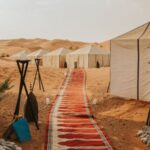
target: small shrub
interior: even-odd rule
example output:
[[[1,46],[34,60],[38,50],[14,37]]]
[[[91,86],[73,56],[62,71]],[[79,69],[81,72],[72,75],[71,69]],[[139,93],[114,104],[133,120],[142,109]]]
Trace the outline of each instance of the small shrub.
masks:
[[[0,92],[4,92],[4,91],[9,89],[10,87],[10,78],[6,79],[5,81],[0,84]]]

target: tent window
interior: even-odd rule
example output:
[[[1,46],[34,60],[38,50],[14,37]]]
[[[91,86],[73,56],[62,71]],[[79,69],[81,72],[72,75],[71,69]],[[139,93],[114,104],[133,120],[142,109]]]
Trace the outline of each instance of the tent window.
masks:
[[[65,60],[64,64],[64,68],[67,68],[67,62]]]
[[[98,61],[97,60],[96,67],[99,68],[100,68],[100,65]]]

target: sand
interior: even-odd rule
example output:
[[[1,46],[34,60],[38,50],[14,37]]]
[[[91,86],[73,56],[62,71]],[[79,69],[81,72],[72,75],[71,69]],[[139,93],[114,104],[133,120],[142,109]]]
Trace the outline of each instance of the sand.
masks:
[[[134,100],[127,100],[115,97],[111,97],[106,93],[109,81],[109,68],[104,68],[100,69],[90,69],[86,70],[87,74],[87,93],[89,97],[89,99],[91,103],[93,113],[100,127],[104,127],[104,128],[106,132],[109,136],[114,146],[117,150],[149,150],[149,148],[143,144],[140,140],[136,135],[137,131],[141,129],[145,124],[147,117],[148,111],[150,107],[150,103],[147,103]],[[96,105],[92,105],[92,102],[95,97],[98,101]]]
[[[38,39],[20,39],[4,40],[0,40],[0,58],[2,55],[2,57],[6,56],[10,56],[18,52],[25,50],[31,52],[40,49],[45,49],[50,51],[55,50],[62,47],[67,48],[71,50],[77,50],[79,48],[89,45],[93,45],[100,48],[106,49],[110,49],[110,41],[107,41],[99,43],[91,43],[76,41],[65,40],[57,39],[52,40],[42,39],[36,38]]]
[[[150,107],[150,103],[146,103],[133,100],[126,100],[119,98],[115,97],[111,97],[107,91],[109,80],[109,68],[102,68],[100,69],[86,69],[87,78],[86,83],[86,88],[87,92],[91,105],[93,113],[100,127],[104,127],[105,130],[109,136],[115,148],[119,150],[148,150],[149,148],[143,144],[140,140],[136,135],[137,131],[143,127],[145,123],[147,116],[148,110]],[[33,93],[36,95],[38,102],[39,106],[40,130],[38,131],[33,123],[29,125],[32,133],[32,140],[29,142],[24,144],[20,144],[16,141],[24,150],[42,150],[44,145],[46,124],[47,122],[47,116],[49,108],[45,103],[45,98],[50,97],[52,103],[64,78],[65,69],[53,69],[41,67],[41,73],[46,92],[39,91],[37,83]],[[0,114],[0,137],[8,126],[12,119],[14,111],[17,98],[19,81],[19,75],[17,67],[15,62],[3,60],[0,59],[0,84],[5,78],[11,77],[11,81],[12,88],[8,90],[0,96],[0,107],[1,105]],[[32,83],[34,76],[35,70],[35,66],[30,65],[29,68],[26,79],[28,89],[31,81]],[[26,98],[23,91],[20,114],[24,115],[23,114],[23,106],[25,102]],[[92,103],[95,98],[97,99],[97,105],[92,105]]]
[[[38,101],[39,107],[39,112],[40,130],[37,130],[34,124],[35,123],[30,124],[30,128],[32,135],[32,139],[31,141],[24,144],[20,144],[16,141],[23,149],[24,150],[42,150],[44,145],[45,136],[45,132],[47,120],[47,116],[49,109],[50,106],[47,106],[45,102],[46,97],[50,98],[51,102],[53,101],[64,78],[64,72],[67,70],[62,69],[56,70],[58,69],[53,69],[45,68],[41,67],[41,74],[43,81],[45,90],[47,90],[44,92],[39,90],[37,82],[35,86],[34,93],[36,96]],[[2,64],[0,68],[0,82],[1,82],[9,77],[11,77],[11,84],[12,88],[8,90],[3,94],[1,95],[0,102],[1,109],[0,110],[0,125],[1,123],[0,130],[0,136],[1,138],[2,134],[6,129],[11,122],[12,120],[15,107],[18,93],[19,85],[19,75],[17,67],[15,62],[9,62],[2,60],[0,60],[0,64]],[[35,67],[33,66],[29,66],[28,73],[27,72],[26,82],[29,90],[30,82],[33,82],[34,75],[35,71]],[[23,92],[20,110],[20,115],[23,115],[23,107],[26,100],[25,94],[24,90]]]
[[[87,45],[90,44],[103,48],[109,49],[109,40],[107,43],[107,41],[103,43],[88,43],[77,41],[62,40],[58,39],[53,40],[41,39],[11,39],[9,40],[0,40],[0,83],[4,81],[6,79],[10,77],[11,79],[11,84],[12,88],[6,91],[4,94],[0,95],[0,107],[1,105],[0,114],[0,124],[1,122],[0,131],[0,136],[2,136],[2,133],[5,131],[12,120],[15,107],[18,94],[19,85],[19,81],[20,79],[17,66],[15,62],[8,60],[8,57],[14,54],[23,50],[26,50],[31,52],[37,50],[41,48],[46,49],[50,51],[62,47],[68,48],[72,50],[75,50],[82,47]],[[64,72],[67,70],[61,69],[52,69],[41,67],[41,72],[44,85],[44,86],[46,90],[44,93],[38,89],[38,84],[34,90],[34,94],[36,95],[38,101],[39,107],[39,116],[41,124],[40,125],[40,129],[38,132],[36,129],[33,123],[32,125],[31,123],[30,127],[32,134],[32,141],[25,144],[21,144],[21,146],[24,150],[28,149],[29,150],[34,150],[32,149],[40,150],[43,148],[45,137],[45,130],[47,121],[47,117],[48,111],[50,106],[45,105],[45,101],[46,97],[49,97],[51,101],[53,101],[64,78]],[[28,89],[33,80],[35,72],[35,66],[30,65],[28,71],[26,78],[26,81]],[[26,100],[25,92],[23,91],[21,104],[20,111],[20,115],[23,115],[23,107]]]

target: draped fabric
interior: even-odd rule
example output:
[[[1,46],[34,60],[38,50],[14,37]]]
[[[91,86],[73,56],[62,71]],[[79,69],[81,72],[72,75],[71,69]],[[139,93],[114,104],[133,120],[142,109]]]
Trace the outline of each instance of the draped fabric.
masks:
[[[131,99],[137,99],[145,101],[150,101],[150,23],[147,23],[135,29],[112,40],[111,41],[111,76],[110,91],[112,95],[123,97]]]

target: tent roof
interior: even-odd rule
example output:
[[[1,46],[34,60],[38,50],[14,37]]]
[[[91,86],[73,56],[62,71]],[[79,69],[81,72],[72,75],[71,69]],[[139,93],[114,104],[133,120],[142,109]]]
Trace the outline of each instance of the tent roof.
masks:
[[[27,57],[29,53],[29,52],[25,50],[20,52],[19,52],[11,56],[10,57],[10,58],[15,60],[18,59],[27,59]]]
[[[149,36],[150,38],[150,22],[149,22],[145,24],[132,30],[128,32],[113,39],[114,40],[121,40],[134,39],[132,40],[137,39],[144,38],[145,36],[145,38]]]
[[[90,45],[85,47],[84,47],[77,50],[69,54],[70,55],[86,54],[108,54],[111,52],[109,50],[101,49],[103,48],[98,48],[92,45]]]
[[[64,48],[59,48],[55,50],[46,54],[45,55],[45,56],[58,55],[65,55],[71,52],[71,50]]]
[[[142,39],[150,39],[150,21],[149,24],[145,32],[141,38]]]
[[[38,50],[33,52],[28,55],[28,57],[41,57],[45,54],[49,52],[46,50],[40,49]]]

